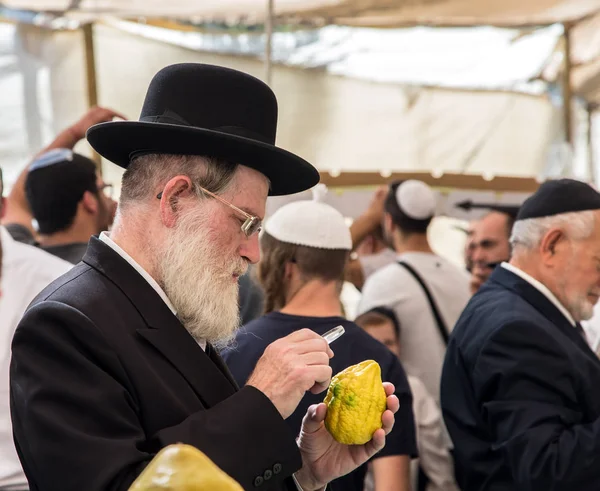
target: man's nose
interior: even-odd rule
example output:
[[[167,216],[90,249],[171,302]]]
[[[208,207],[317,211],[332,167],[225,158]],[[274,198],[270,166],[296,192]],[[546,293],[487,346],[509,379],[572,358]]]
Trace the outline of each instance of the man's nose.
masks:
[[[250,237],[243,241],[239,249],[239,255],[245,258],[252,264],[256,264],[260,259],[259,234],[255,233]]]

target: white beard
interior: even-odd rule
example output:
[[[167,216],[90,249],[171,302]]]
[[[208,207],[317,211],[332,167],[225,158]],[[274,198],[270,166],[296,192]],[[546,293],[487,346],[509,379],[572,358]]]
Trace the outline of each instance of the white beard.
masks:
[[[198,341],[204,340],[219,347],[224,346],[231,341],[240,324],[238,301],[238,282],[233,279],[232,274],[242,275],[247,270],[247,262],[232,252],[229,258],[224,250],[219,250],[205,232],[207,217],[202,212],[189,212],[178,219],[176,226],[170,234],[161,256],[158,260],[163,289],[176,310],[178,318],[191,335]]]
[[[567,292],[566,279],[564,279],[558,283],[564,300],[564,306],[574,319],[577,322],[590,320],[594,314],[594,303],[590,302],[587,293],[583,294],[577,293],[570,296]],[[574,268],[578,258],[576,253],[572,253],[568,263],[568,269]]]
[[[568,304],[567,309],[575,319],[577,321],[585,321],[589,320],[593,317],[594,311],[594,304],[589,301],[586,297],[579,297],[574,299],[570,299],[569,306]]]

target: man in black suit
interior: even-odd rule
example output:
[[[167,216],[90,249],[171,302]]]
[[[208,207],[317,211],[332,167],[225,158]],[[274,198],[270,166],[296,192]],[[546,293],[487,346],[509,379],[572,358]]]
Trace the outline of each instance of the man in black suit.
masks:
[[[324,427],[326,405],[314,405],[307,411],[298,440],[283,421],[293,412],[307,390],[322,392],[332,376],[329,360],[333,353],[321,336],[305,329],[269,345],[245,387],[239,390],[214,347],[232,337],[238,325],[238,279],[259,256],[257,235],[268,195],[296,193],[318,182],[318,172],[303,159],[274,146],[277,109],[274,93],[260,81],[234,70],[204,65],[184,64],[167,67],[152,80],[139,121],[108,122],[92,127],[86,137],[100,154],[125,168],[117,217],[111,234],[92,239],[82,263],[44,290],[31,305],[16,331],[12,347],[11,380],[11,409],[16,447],[32,491],[126,491],[155,454],[166,445],[179,442],[195,445],[246,489],[322,489],[327,482],[356,468],[382,448],[399,405],[391,384],[386,385],[389,410],[382,416],[383,426],[366,445],[352,448],[335,443]]]
[[[466,307],[454,330],[448,347],[442,375],[441,399],[444,418],[454,443],[458,482],[461,488],[469,491],[540,490],[597,491],[600,486],[600,362],[588,346],[579,322],[591,317],[594,305],[600,296],[600,194],[587,184],[569,179],[545,182],[521,207],[510,238],[513,252],[510,262],[500,265]]]

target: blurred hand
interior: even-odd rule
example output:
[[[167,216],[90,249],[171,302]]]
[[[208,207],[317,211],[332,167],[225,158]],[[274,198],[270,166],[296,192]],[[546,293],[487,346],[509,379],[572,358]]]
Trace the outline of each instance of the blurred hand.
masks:
[[[71,132],[79,139],[83,139],[87,131],[91,126],[104,122],[112,121],[114,118],[127,119],[122,115],[111,109],[95,106],[89,110],[80,120],[70,127]]]
[[[366,213],[371,217],[372,221],[378,225],[382,222],[383,217],[384,213],[384,206],[386,198],[389,192],[389,186],[383,185],[377,188],[372,198]]]
[[[303,329],[274,342],[267,347],[247,383],[263,392],[271,400],[284,419],[292,414],[307,391],[317,394],[327,389],[332,375],[332,370],[329,364],[329,359],[333,357],[333,353],[326,341],[318,334],[308,329]]]
[[[311,406],[304,417],[298,441],[298,445],[303,458],[303,468],[295,474],[299,483],[305,491],[321,489],[329,482],[354,470],[363,464],[384,447],[386,435],[390,433],[394,425],[394,414],[399,410],[399,399],[394,395],[395,387],[390,383],[383,383],[387,397],[387,409],[382,416],[383,427],[375,432],[371,440],[364,445],[343,445],[335,441],[326,429],[324,423],[328,407],[323,403]]]

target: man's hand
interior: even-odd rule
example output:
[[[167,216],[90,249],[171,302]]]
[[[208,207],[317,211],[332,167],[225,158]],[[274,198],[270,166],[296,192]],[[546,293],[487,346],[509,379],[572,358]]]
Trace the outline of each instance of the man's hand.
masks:
[[[304,418],[298,441],[303,461],[303,468],[296,473],[296,479],[305,491],[310,491],[323,488],[327,483],[354,470],[363,464],[384,447],[386,435],[392,430],[394,423],[394,415],[399,409],[399,399],[394,395],[395,387],[390,383],[384,383],[387,399],[387,409],[382,416],[383,427],[375,432],[370,442],[360,446],[356,445],[348,446],[336,442],[326,429],[324,425],[327,409],[325,404],[314,405],[309,408]]]
[[[377,229],[378,226],[382,225],[384,213],[384,209],[385,201],[389,191],[389,188],[386,184],[377,188],[368,207],[352,224],[350,228],[353,246],[355,250],[367,236]]]
[[[79,140],[84,138],[88,129],[95,124],[112,121],[115,118],[126,119],[124,116],[111,109],[95,106],[88,110],[88,112],[78,121],[69,128],[75,138]]]
[[[383,218],[386,198],[389,192],[389,186],[383,185],[377,188],[372,198],[368,208],[365,214],[371,218],[373,225],[377,225],[381,224]]]
[[[261,391],[268,397],[278,410],[284,419],[292,414],[307,391],[317,394],[327,389],[332,375],[332,370],[329,364],[329,359],[333,357],[333,353],[326,341],[316,333],[308,329],[303,329],[270,344],[265,350],[247,384],[253,386]]]

